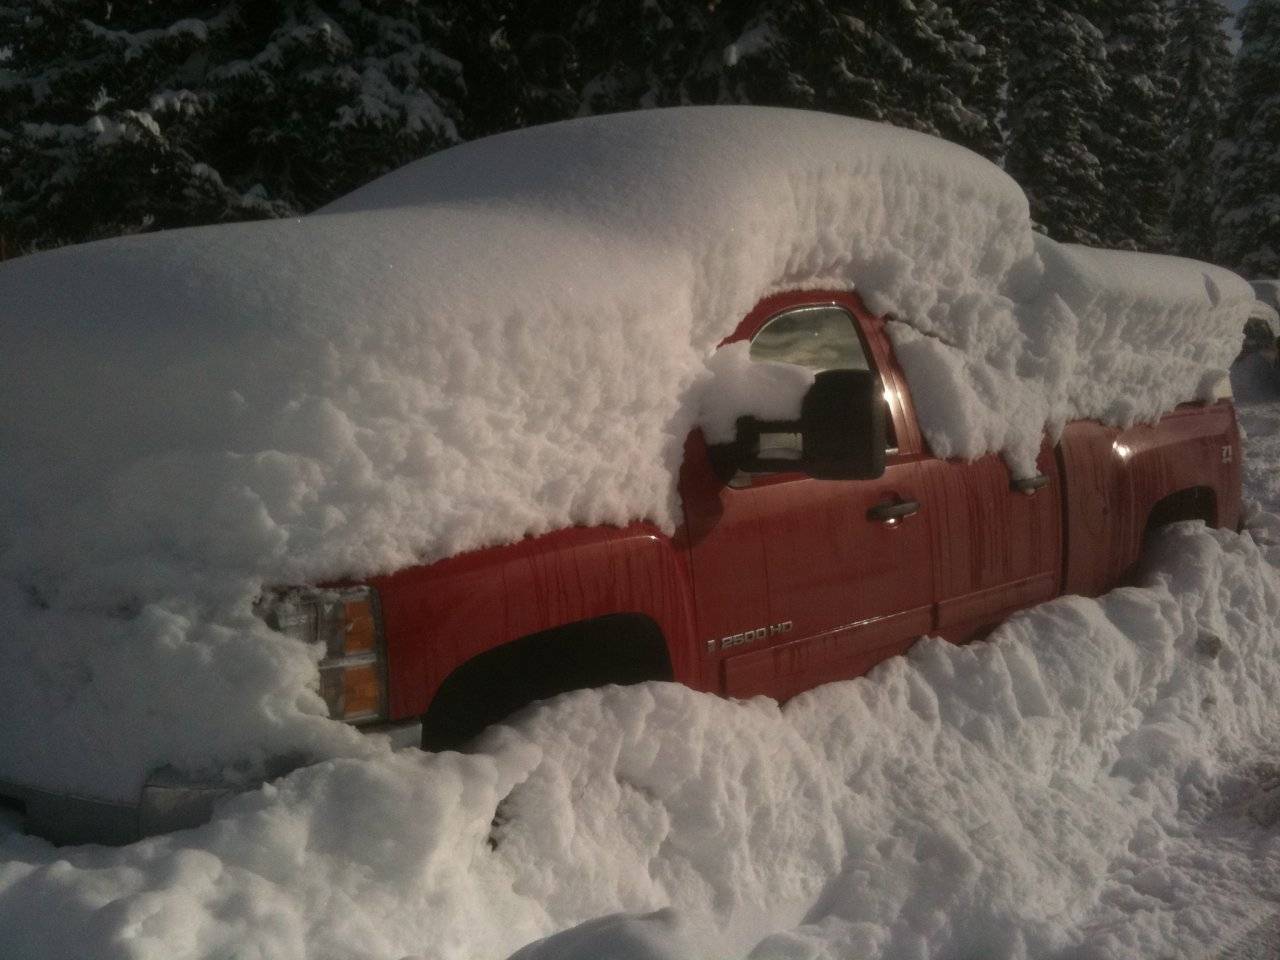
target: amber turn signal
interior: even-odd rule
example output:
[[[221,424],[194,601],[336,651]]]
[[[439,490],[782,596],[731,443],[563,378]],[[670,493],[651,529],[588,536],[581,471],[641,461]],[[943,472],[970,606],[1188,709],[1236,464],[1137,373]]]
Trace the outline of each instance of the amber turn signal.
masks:
[[[344,603],[344,635],[343,652],[348,655],[353,653],[374,651],[376,647],[376,630],[372,605],[368,597],[355,600],[349,600]]]
[[[363,723],[387,719],[386,666],[376,592],[366,586],[336,588],[296,588],[274,591],[259,602],[258,612],[270,626],[307,643],[321,644],[326,654],[320,662],[320,693],[328,706],[331,717],[351,723]]]

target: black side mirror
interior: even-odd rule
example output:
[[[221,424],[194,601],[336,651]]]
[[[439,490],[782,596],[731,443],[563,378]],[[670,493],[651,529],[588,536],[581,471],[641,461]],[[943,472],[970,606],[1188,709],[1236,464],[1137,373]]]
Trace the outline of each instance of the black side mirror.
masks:
[[[737,441],[719,450],[716,457],[731,475],[740,470],[749,473],[803,472],[817,479],[874,479],[883,475],[885,468],[886,428],[887,411],[880,379],[875,373],[863,370],[829,370],[818,373],[803,400],[799,421],[763,421],[744,416],[737,421]]]
[[[804,470],[811,476],[821,479],[873,479],[882,476],[885,470],[886,430],[886,405],[880,378],[874,372],[863,370],[830,370],[819,373],[803,401],[801,416]]]

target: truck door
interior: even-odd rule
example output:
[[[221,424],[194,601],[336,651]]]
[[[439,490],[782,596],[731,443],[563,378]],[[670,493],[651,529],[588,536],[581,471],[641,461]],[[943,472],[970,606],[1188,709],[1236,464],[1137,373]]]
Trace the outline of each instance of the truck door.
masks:
[[[929,454],[922,440],[920,467],[930,514],[937,604],[936,633],[957,643],[980,637],[1012,612],[1057,596],[1061,589],[1063,565],[1062,528],[1062,485],[1053,446],[1045,439],[1036,463],[1037,475],[1016,480],[1001,457],[993,454],[971,462],[938,459]],[[897,380],[899,397],[909,428],[918,429],[910,392],[895,363],[890,365]]]
[[[892,422],[886,472],[875,481],[819,481],[796,472],[739,477],[719,494],[712,509],[705,490],[696,500],[685,493],[699,629],[710,674],[719,669],[722,691],[731,696],[766,694],[781,699],[824,682],[860,675],[882,659],[901,652],[933,626],[934,587],[929,516],[925,504],[918,433],[903,423],[904,410],[891,383],[886,385]],[[814,369],[878,369],[878,361],[856,319],[868,317],[855,294],[809,294],[771,298],[754,311],[731,340],[749,339],[752,359],[794,363]]]
[[[1059,595],[1061,582],[1063,555],[1061,542],[1062,492],[1054,451],[1046,440],[1037,461],[1038,475],[1021,482],[1014,480],[1002,458],[993,454],[972,462],[925,460],[922,465],[930,507],[937,520],[934,529],[935,571],[938,597],[937,626],[940,635],[959,643],[980,637],[1012,612]]]

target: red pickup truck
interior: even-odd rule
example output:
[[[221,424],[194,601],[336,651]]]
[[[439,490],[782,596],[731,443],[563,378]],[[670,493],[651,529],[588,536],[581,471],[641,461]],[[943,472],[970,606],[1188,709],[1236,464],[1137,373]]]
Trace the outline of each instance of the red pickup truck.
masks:
[[[1231,400],[1183,405],[1157,423],[1123,430],[1083,421],[1069,424],[1056,444],[1045,439],[1033,477],[1015,478],[997,455],[963,463],[933,457],[924,441],[882,318],[871,315],[856,294],[836,290],[781,293],[758,304],[725,342],[749,341],[752,360],[800,364],[817,373],[797,421],[764,423],[743,416],[734,442],[710,446],[698,430],[688,437],[679,485],[685,521],[673,538],[649,524],[570,529],[372,578],[365,583],[282,590],[263,600],[260,613],[285,633],[327,644],[321,687],[334,717],[372,725],[422,718],[424,747],[453,748],[526,703],[579,687],[668,679],[727,696],[785,698],[824,682],[858,676],[928,634],[962,643],[982,635],[1011,612],[1065,593],[1096,595],[1122,582],[1137,561],[1147,531],[1186,518],[1235,529],[1241,510],[1240,441]]]

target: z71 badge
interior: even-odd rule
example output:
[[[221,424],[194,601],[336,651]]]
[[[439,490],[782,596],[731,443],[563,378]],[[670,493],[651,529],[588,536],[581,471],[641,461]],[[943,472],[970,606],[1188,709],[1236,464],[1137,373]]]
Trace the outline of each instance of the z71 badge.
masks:
[[[707,640],[708,652],[714,652],[718,648],[722,651],[788,633],[792,630],[793,624],[791,620],[764,627],[756,628],[714,640]]]

